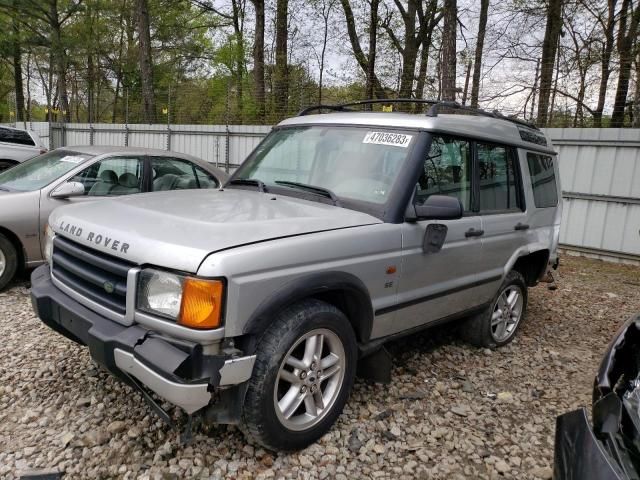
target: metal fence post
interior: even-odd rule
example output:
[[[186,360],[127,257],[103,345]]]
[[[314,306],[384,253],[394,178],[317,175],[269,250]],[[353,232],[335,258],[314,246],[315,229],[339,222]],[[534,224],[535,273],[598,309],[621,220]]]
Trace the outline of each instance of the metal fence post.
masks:
[[[49,146],[49,150],[51,150],[55,149],[55,143],[53,137],[53,132],[51,118],[51,108],[48,104],[47,109],[47,118],[48,126]]]
[[[129,146],[129,131],[128,122],[129,110],[129,106],[128,87],[125,91],[125,119],[124,146],[127,147]]]
[[[171,87],[169,86],[168,94],[167,111],[167,130],[166,149],[167,151],[171,150],[171,129],[170,125],[171,103],[170,105],[171,99]]]
[[[226,126],[225,139],[225,169],[226,173],[229,173],[230,167],[230,154],[229,150],[230,146],[230,132],[228,122]]]

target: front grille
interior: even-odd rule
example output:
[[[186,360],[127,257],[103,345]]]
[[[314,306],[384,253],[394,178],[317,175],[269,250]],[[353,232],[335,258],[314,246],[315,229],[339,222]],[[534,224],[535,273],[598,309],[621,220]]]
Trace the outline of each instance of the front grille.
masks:
[[[124,315],[126,310],[127,273],[135,265],[101,253],[76,243],[60,236],[55,236],[53,244],[52,267],[52,275],[59,281],[77,293],[119,314]]]

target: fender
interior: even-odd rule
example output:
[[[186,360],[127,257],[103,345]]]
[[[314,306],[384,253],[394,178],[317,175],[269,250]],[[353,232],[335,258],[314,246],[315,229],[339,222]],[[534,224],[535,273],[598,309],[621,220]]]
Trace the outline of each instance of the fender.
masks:
[[[367,288],[361,280],[352,274],[338,271],[329,271],[300,277],[288,283],[261,303],[246,323],[242,334],[260,334],[264,332],[276,314],[285,307],[305,298],[312,297],[326,297],[336,293],[340,299],[337,307],[344,311],[353,327],[359,342],[365,342],[369,340],[374,316],[371,299]]]

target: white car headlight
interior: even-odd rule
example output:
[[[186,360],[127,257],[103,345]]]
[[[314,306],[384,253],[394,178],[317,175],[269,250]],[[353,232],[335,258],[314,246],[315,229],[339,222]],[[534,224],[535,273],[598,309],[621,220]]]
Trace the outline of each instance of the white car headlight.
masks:
[[[51,265],[53,250],[53,240],[55,236],[55,233],[49,224],[45,227],[45,231],[44,256],[45,260]]]
[[[145,312],[162,316],[177,320],[179,315],[181,306],[184,277],[171,273],[150,269],[146,269],[139,273],[137,300],[137,308]]]

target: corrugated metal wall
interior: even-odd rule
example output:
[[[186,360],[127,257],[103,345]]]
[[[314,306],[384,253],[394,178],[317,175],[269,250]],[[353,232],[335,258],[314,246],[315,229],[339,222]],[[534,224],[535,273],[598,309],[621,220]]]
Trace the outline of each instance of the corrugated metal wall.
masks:
[[[560,241],[566,248],[601,257],[614,257],[618,260],[640,262],[640,130],[634,129],[546,129],[559,153],[561,177],[564,201],[563,218]]]
[[[545,129],[560,155],[560,169],[564,200],[563,219],[560,242],[565,248],[586,254],[623,261],[640,262],[640,129],[555,129]],[[33,128],[47,144],[51,139],[53,146],[90,144],[101,145],[125,145],[174,150],[196,156],[221,166],[227,166],[232,170],[240,164],[272,127],[266,126],[182,125],[65,124],[53,126],[50,133],[46,122],[33,122]]]

